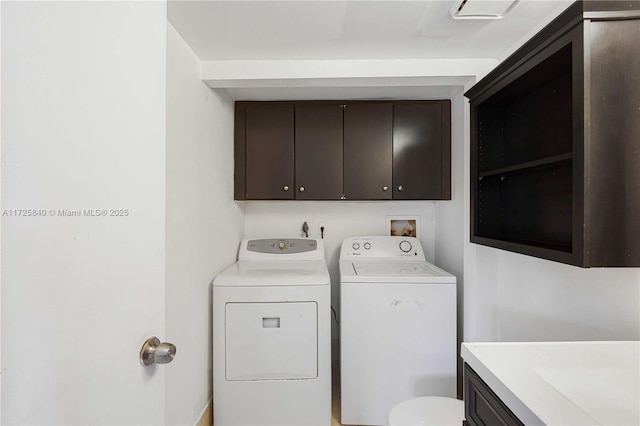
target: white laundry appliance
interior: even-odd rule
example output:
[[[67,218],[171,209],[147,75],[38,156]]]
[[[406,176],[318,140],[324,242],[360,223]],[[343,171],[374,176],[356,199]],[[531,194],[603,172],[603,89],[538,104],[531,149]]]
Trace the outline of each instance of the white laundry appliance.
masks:
[[[238,262],[217,276],[213,283],[213,378],[214,424],[218,426],[229,425],[331,425],[331,329],[330,280],[322,241],[313,239],[257,239],[241,241]]]
[[[426,261],[419,239],[408,237],[372,236],[346,238],[342,244],[340,260],[340,325],[341,423],[352,425],[387,425],[389,410],[399,402],[419,396],[456,397],[456,277]]]

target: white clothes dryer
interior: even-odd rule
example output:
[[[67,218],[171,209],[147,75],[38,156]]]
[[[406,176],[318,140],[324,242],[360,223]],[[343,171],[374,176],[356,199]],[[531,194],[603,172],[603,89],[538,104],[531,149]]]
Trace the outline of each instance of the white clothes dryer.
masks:
[[[331,329],[330,280],[322,241],[313,239],[257,239],[241,241],[238,262],[217,276],[213,283],[213,376],[214,424],[218,426],[229,425],[331,425]]]
[[[426,261],[420,242],[416,238],[383,236],[346,238],[342,244],[340,260],[340,331],[341,423],[351,425],[387,425],[389,410],[401,401],[420,396],[456,397],[456,277]]]

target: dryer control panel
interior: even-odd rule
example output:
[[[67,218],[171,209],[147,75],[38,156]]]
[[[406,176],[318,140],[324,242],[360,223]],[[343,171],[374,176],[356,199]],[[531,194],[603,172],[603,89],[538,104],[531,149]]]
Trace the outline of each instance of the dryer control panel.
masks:
[[[367,236],[363,237],[350,237],[345,239],[342,244],[341,251],[341,260],[374,258],[394,258],[399,260],[403,258],[410,260],[425,260],[425,256],[420,242],[416,237],[393,236]]]
[[[262,253],[283,254],[287,254],[308,252],[317,250],[317,240],[313,239],[255,239],[247,241],[247,251]]]
[[[324,246],[322,240],[310,238],[270,238],[266,239],[246,239],[241,242],[238,256],[238,260],[243,261],[259,261],[263,260],[272,261],[305,260],[325,260]]]

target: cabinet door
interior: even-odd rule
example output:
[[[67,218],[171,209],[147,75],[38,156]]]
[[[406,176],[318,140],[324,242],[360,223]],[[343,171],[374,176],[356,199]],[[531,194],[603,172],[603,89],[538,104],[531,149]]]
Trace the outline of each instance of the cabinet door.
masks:
[[[343,192],[343,108],[339,103],[333,104],[318,104],[296,105],[295,110],[295,198],[307,200],[339,200]]]
[[[266,103],[247,104],[246,112],[246,199],[293,199],[294,169],[294,108],[292,104]]]
[[[477,374],[466,362],[464,365],[464,386],[465,418],[468,425],[475,426],[485,425],[498,426],[523,426],[523,424],[518,418]]]
[[[344,112],[344,191],[346,199],[363,200],[392,199],[392,141],[393,107],[392,103],[352,103],[346,105]]]
[[[393,121],[393,199],[450,199],[450,167],[451,161],[450,134],[451,130],[450,119],[450,101],[440,101],[402,102],[394,104]]]

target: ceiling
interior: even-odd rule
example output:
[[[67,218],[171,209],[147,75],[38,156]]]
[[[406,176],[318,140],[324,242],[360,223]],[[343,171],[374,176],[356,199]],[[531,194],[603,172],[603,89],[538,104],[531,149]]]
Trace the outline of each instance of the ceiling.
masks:
[[[190,1],[174,0],[169,2],[168,14],[169,20],[201,60],[306,60],[345,59],[478,58],[499,58],[530,32],[555,17],[572,2],[567,0],[520,0],[506,18],[499,20],[454,20],[448,12],[455,0],[439,1],[370,1],[366,0],[306,1]],[[471,2],[480,2],[489,0],[467,0]]]

